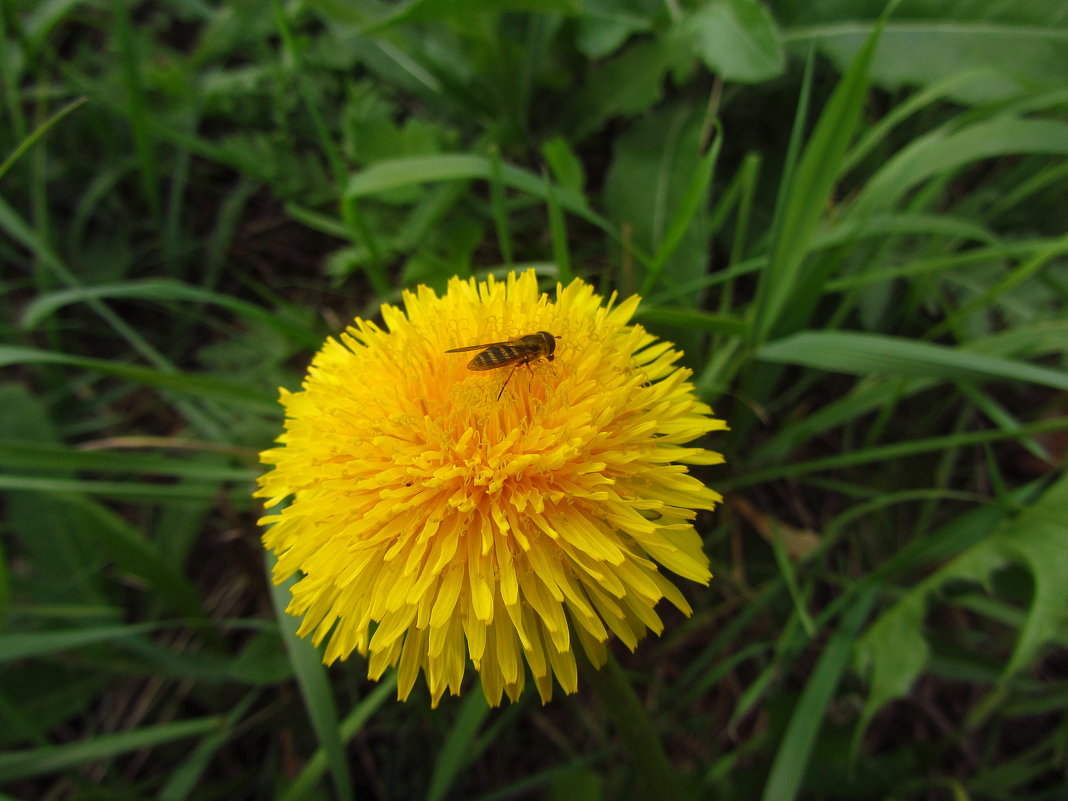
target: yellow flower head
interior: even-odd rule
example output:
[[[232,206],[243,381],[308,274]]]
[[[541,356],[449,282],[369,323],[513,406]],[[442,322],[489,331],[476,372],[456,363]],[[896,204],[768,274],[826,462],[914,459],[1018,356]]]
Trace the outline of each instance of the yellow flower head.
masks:
[[[553,674],[566,693],[577,690],[575,640],[595,665],[603,664],[610,633],[632,650],[648,628],[658,633],[664,628],[654,608],[663,597],[689,615],[689,604],[659,568],[707,585],[712,574],[692,521],[695,509],[710,509],[721,498],[676,463],[715,464],[722,455],[684,444],[726,425],[692,394],[688,371],[673,364],[681,353],[629,321],[640,299],[607,304],[581,279],[556,288],[556,300],[539,291],[533,271],[499,281],[451,280],[443,298],[423,286],[403,294],[404,309],[381,307],[386,329],[361,319],[317,353],[300,392],[282,392],[287,429],[261,459],[275,468],[260,479],[259,495],[271,506],[293,499],[281,513],[265,517],[264,544],[277,555],[275,581],[300,573],[288,611],[304,618],[299,632],[319,643],[329,636],[325,662],[368,653],[371,678],[398,664],[399,698],[406,698],[422,669],[435,705],[446,689],[458,694],[469,656],[491,705],[520,696],[527,665],[543,702],[551,697]],[[542,330],[557,337],[554,358],[519,359],[496,370],[467,369],[473,353],[445,353],[451,349],[516,339]]]

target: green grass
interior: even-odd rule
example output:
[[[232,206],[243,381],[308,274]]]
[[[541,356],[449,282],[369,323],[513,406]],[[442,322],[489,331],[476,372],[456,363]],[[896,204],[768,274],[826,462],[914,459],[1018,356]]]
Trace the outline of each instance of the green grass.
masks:
[[[880,21],[880,3],[647,2],[636,0],[376,4],[367,0],[138,3],[4,1],[0,15],[0,550],[0,781],[5,799],[638,799],[644,769],[694,799],[1061,799],[1068,758],[1068,478],[1065,474],[1068,300],[1068,12],[1061,3],[900,2]],[[294,388],[321,338],[415,285],[515,268],[533,265],[547,286],[577,274],[606,291],[644,294],[638,321],[684,348],[699,391],[732,426],[710,442],[729,462],[700,472],[728,501],[699,522],[717,575],[710,588],[685,588],[696,612],[619,658],[617,673],[542,708],[529,692],[516,704],[489,711],[476,690],[431,711],[423,688],[399,705],[391,676],[373,685],[360,658],[327,669],[283,614],[286,589],[271,587],[251,496],[259,453],[281,431],[277,387]],[[640,704],[618,696],[625,676]]]

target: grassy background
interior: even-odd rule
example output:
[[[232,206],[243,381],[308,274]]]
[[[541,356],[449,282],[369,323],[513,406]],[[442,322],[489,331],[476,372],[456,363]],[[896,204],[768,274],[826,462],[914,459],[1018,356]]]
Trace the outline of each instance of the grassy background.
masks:
[[[710,589],[685,587],[697,612],[620,659],[694,799],[1063,799],[1068,756],[1068,485],[1063,466],[1068,418],[1068,234],[1068,7],[1058,2],[903,1],[873,39],[880,1],[414,0],[389,6],[368,0],[4,1],[0,22],[0,366],[0,492],[4,509],[0,582],[0,783],[3,799],[607,799],[644,797],[612,720],[588,689],[542,707],[531,697],[490,712],[476,691],[429,710],[424,689],[398,705],[389,681],[369,685],[360,658],[326,671],[278,610],[286,590],[268,587],[251,498],[257,454],[280,430],[277,386],[294,387],[320,339],[414,284],[533,265],[549,284],[573,274],[645,299],[639,322],[684,346],[700,392],[733,427],[710,444],[729,458],[706,476],[729,500],[700,523],[717,575]]]

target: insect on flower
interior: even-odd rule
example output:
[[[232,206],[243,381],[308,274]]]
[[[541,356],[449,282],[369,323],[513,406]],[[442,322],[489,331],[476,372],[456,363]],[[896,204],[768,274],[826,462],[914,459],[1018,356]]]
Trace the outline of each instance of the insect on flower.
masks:
[[[260,459],[269,466],[256,493],[267,505],[263,545],[277,556],[272,578],[279,584],[297,573],[286,612],[302,619],[297,633],[319,646],[328,665],[361,654],[374,681],[395,667],[398,699],[407,699],[422,674],[431,706],[464,688],[465,671],[474,668],[488,704],[519,700],[531,679],[543,704],[552,699],[554,681],[565,694],[578,691],[578,665],[584,655],[594,667],[606,664],[612,639],[632,651],[646,634],[665,629],[659,606],[669,603],[686,616],[693,612],[676,579],[707,586],[712,576],[693,517],[720,504],[721,496],[692,474],[690,465],[719,465],[722,455],[687,443],[726,426],[697,395],[678,350],[631,322],[640,299],[603,298],[581,278],[543,293],[533,269],[499,279],[451,278],[443,295],[423,286],[401,293],[404,307],[382,306],[382,325],[357,318],[341,335],[325,340],[298,392],[281,391],[286,433]],[[558,373],[551,384],[533,376],[531,404],[513,389],[515,403],[493,402],[492,389],[525,363],[532,373]],[[495,324],[510,326],[485,335],[470,333]],[[475,372],[507,367],[494,375],[468,374],[468,361]],[[422,416],[411,411],[415,397],[425,401]],[[470,351],[461,362],[445,349]],[[560,370],[550,361],[562,344]]]
[[[544,358],[548,361],[553,361],[557,337],[546,331],[540,331],[510,340],[450,349],[445,353],[464,352],[478,350],[483,351],[475,356],[468,365],[468,369],[475,371],[485,371],[514,365],[497,397],[498,401],[516,369],[521,365],[528,365],[540,358]]]

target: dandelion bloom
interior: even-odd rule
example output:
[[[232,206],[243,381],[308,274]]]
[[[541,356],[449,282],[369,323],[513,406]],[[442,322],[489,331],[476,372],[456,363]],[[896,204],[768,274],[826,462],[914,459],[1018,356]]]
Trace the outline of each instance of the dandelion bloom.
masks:
[[[423,670],[435,706],[446,689],[458,694],[468,657],[480,675],[484,694],[491,705],[520,696],[528,667],[543,702],[552,696],[552,675],[569,694],[577,689],[576,641],[595,665],[603,664],[612,633],[632,650],[647,630],[663,630],[654,606],[665,598],[688,615],[691,610],[683,595],[659,568],[706,585],[712,576],[692,521],[696,509],[711,509],[721,498],[676,463],[715,464],[722,455],[684,444],[725,425],[693,393],[688,370],[674,365],[681,353],[630,322],[639,298],[606,303],[581,279],[557,288],[555,300],[539,291],[532,271],[501,280],[451,280],[442,298],[425,286],[403,294],[404,311],[386,304],[381,311],[386,328],[361,319],[316,354],[300,392],[281,394],[288,419],[278,445],[260,457],[275,468],[261,478],[259,491],[269,507],[292,500],[280,513],[265,517],[264,545],[276,554],[275,581],[300,573],[287,611],[303,618],[300,632],[318,644],[328,638],[324,659],[329,664],[356,651],[369,656],[369,675],[377,680],[389,666],[398,665],[398,695],[404,700]],[[554,357],[487,371],[468,370],[471,355],[446,350],[511,339],[543,330],[558,338]]]

